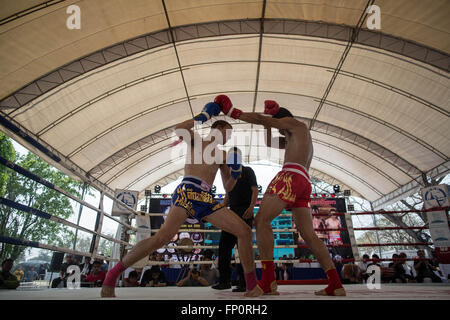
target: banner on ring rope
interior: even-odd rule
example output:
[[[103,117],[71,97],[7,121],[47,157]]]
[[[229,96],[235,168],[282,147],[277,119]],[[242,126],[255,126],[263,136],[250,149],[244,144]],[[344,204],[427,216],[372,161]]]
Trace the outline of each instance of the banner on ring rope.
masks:
[[[136,215],[136,224],[137,228],[136,237],[136,243],[138,243],[143,240],[148,238],[151,236],[150,221],[150,216],[147,215],[143,213]],[[149,257],[147,256],[134,264],[132,267],[135,268],[142,268],[146,266],[149,259]]]
[[[448,224],[448,214],[446,210],[441,210],[437,211],[430,211],[426,213],[428,221],[430,233],[435,247],[441,247],[441,250],[446,247],[450,247],[450,230]],[[425,209],[428,209],[442,207],[446,207],[450,205],[449,189],[449,185],[440,185],[436,186],[432,186],[421,189]],[[445,248],[444,251],[448,251]]]
[[[205,249],[195,249],[190,253],[185,254],[179,250],[175,250],[179,242],[183,242],[187,238],[191,240],[194,246],[201,246],[205,245],[205,233],[203,232],[197,231],[205,228],[204,223],[193,218],[187,217],[185,223],[179,227],[182,229],[187,229],[190,231],[182,231],[177,233],[170,241],[167,245],[171,248],[161,248],[157,250],[157,253],[163,256],[165,260],[176,261],[200,261],[205,252]],[[162,199],[152,198],[150,201],[150,213],[161,213],[168,214],[171,207],[171,199],[169,198]],[[166,216],[151,216],[151,229],[160,229],[166,218]],[[220,237],[219,232],[216,236]]]
[[[114,204],[112,210],[112,215],[115,216],[125,215],[129,215],[131,212],[119,205],[118,202],[119,201],[135,211],[137,210],[138,195],[139,193],[138,191],[118,189],[115,189],[115,199]]]
[[[347,208],[345,198],[324,198],[320,199],[311,199],[311,206],[313,217],[313,225],[315,229],[332,229],[347,228],[347,223],[345,217],[342,213],[345,213]],[[334,231],[315,231],[318,237],[327,245],[332,258],[337,260],[344,259],[353,259],[354,257],[351,246],[350,237],[348,231],[332,230]],[[296,251],[296,256],[300,258],[305,257],[307,260],[312,254],[308,248],[299,248]],[[294,243],[298,245],[303,245],[306,243],[297,232],[294,232]],[[294,222],[292,228],[296,228]]]

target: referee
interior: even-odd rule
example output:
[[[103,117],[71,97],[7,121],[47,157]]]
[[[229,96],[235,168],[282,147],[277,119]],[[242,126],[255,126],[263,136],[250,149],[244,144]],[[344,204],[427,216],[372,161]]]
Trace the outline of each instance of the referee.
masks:
[[[231,192],[227,193],[224,200],[224,205],[230,207],[230,209],[238,215],[251,227],[253,223],[253,212],[256,202],[258,194],[258,188],[255,173],[250,167],[242,166],[242,172]],[[231,288],[231,262],[232,250],[237,243],[237,239],[234,235],[222,230],[219,246],[219,283],[211,287],[218,290],[229,289]],[[237,264],[238,280],[238,284],[237,288],[232,290],[234,292],[245,292],[246,288],[243,270],[241,264]],[[234,146],[233,151],[240,153],[240,150]]]

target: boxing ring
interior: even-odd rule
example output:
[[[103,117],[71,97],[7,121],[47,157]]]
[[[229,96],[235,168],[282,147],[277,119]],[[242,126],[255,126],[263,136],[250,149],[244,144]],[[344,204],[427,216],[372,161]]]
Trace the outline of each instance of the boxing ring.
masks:
[[[242,301],[293,300],[450,300],[450,286],[446,284],[409,284],[382,284],[381,289],[369,290],[365,284],[344,285],[348,296],[342,297],[315,296],[313,292],[322,289],[325,285],[279,285],[280,296],[263,296],[256,298],[245,298],[242,293],[226,290],[215,290],[210,287],[178,287],[174,286],[159,288],[154,287],[122,288],[116,288],[116,298],[100,298],[100,288],[62,289],[34,289],[0,290],[0,300],[96,300],[103,299],[112,300],[116,299],[131,300],[164,300],[168,301],[175,300],[179,301],[186,300],[198,301],[203,300],[225,300]]]
[[[380,289],[371,289],[365,284],[343,285],[347,292],[347,297],[327,297],[315,296],[314,292],[324,287],[327,279],[317,279],[313,280],[278,280],[280,296],[261,296],[257,300],[326,300],[330,299],[351,300],[450,300],[450,286],[449,282],[439,283],[409,283],[405,284],[389,283],[381,283]],[[45,212],[0,197],[0,204],[14,208],[30,214],[90,233],[95,237],[95,246],[92,252],[83,252],[26,240],[0,236],[0,242],[39,248],[107,260],[111,264],[118,261],[117,257],[107,257],[97,254],[97,248],[100,237],[113,242],[128,250],[133,245],[126,241],[112,238],[101,233],[103,217],[107,217],[119,223],[124,229],[123,234],[134,234],[139,230],[125,222],[110,215],[103,210],[102,205],[98,208],[76,197],[15,164],[5,159],[0,157],[0,164],[5,166],[37,182],[62,194],[95,211],[101,216],[96,230],[90,230]],[[117,299],[134,300],[254,300],[254,298],[245,298],[242,293],[235,293],[230,290],[223,291],[215,290],[210,287],[185,287],[170,286],[159,288],[140,287],[134,288],[128,288],[120,287],[116,289]],[[0,300],[93,300],[100,299],[100,288],[54,289],[30,285],[31,286],[21,286],[15,290],[0,290]],[[433,243],[366,243],[360,244],[353,241],[349,244],[328,244],[327,247],[352,247],[354,253],[358,247],[391,246],[427,246]],[[351,223],[347,228],[316,228],[315,231],[347,231],[351,233],[355,231],[376,230],[427,229],[427,226],[353,228]],[[337,212],[332,215],[341,216],[351,220],[351,215],[387,214],[435,211],[449,209],[446,207],[421,210],[341,213]],[[175,265],[187,264],[191,265],[212,264],[214,261],[147,261],[146,265]],[[297,259],[295,260],[276,260],[275,263],[293,263],[311,267],[318,264],[317,260]],[[204,249],[219,249],[216,245],[179,245],[177,249],[185,250]],[[179,232],[220,232],[220,230],[202,229],[180,229]],[[308,248],[302,244],[295,245],[276,245],[275,248]],[[358,253],[351,259],[338,259],[340,263],[360,261]],[[274,229],[273,232],[295,232],[297,229]],[[123,205],[133,216],[144,213],[134,211]],[[156,216],[164,216],[164,213],[146,213],[149,217]],[[330,214],[313,213],[313,215],[329,216]],[[398,259],[398,261],[407,260],[422,260],[420,259]],[[150,233],[156,233],[158,229],[152,229]],[[379,259],[379,261],[389,261],[393,259]],[[174,248],[165,245],[164,248]],[[261,262],[257,260],[256,265]]]

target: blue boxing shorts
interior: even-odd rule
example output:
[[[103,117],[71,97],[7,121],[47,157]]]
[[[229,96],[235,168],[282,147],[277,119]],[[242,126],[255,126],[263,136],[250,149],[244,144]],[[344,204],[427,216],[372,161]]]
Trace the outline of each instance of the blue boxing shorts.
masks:
[[[207,216],[225,207],[221,203],[214,199],[213,195],[210,191],[211,187],[208,183],[194,176],[185,176],[172,195],[172,205],[183,208],[186,210],[189,216],[200,221]]]

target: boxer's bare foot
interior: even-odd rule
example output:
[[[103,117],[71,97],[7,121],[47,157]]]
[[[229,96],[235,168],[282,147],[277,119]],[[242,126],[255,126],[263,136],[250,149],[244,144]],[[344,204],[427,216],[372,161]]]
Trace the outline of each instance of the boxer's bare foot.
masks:
[[[273,281],[270,286],[270,292],[264,293],[264,295],[280,295],[280,294],[277,290],[277,285],[276,281]]]
[[[346,296],[346,292],[344,288],[339,288],[334,290],[333,294],[329,295],[325,290],[325,289],[320,290],[315,292],[315,295],[324,296]]]
[[[102,286],[101,295],[101,297],[116,297],[115,294],[115,288],[113,287],[106,286]]]
[[[255,288],[250,291],[247,292],[243,295],[246,297],[258,297],[264,294],[263,290],[258,286],[255,287]]]
[[[277,290],[277,285],[276,281],[273,281],[270,286],[270,290],[269,292],[265,292],[257,285],[254,289],[250,291],[245,294],[246,297],[257,297],[263,295],[280,295],[280,294]]]

